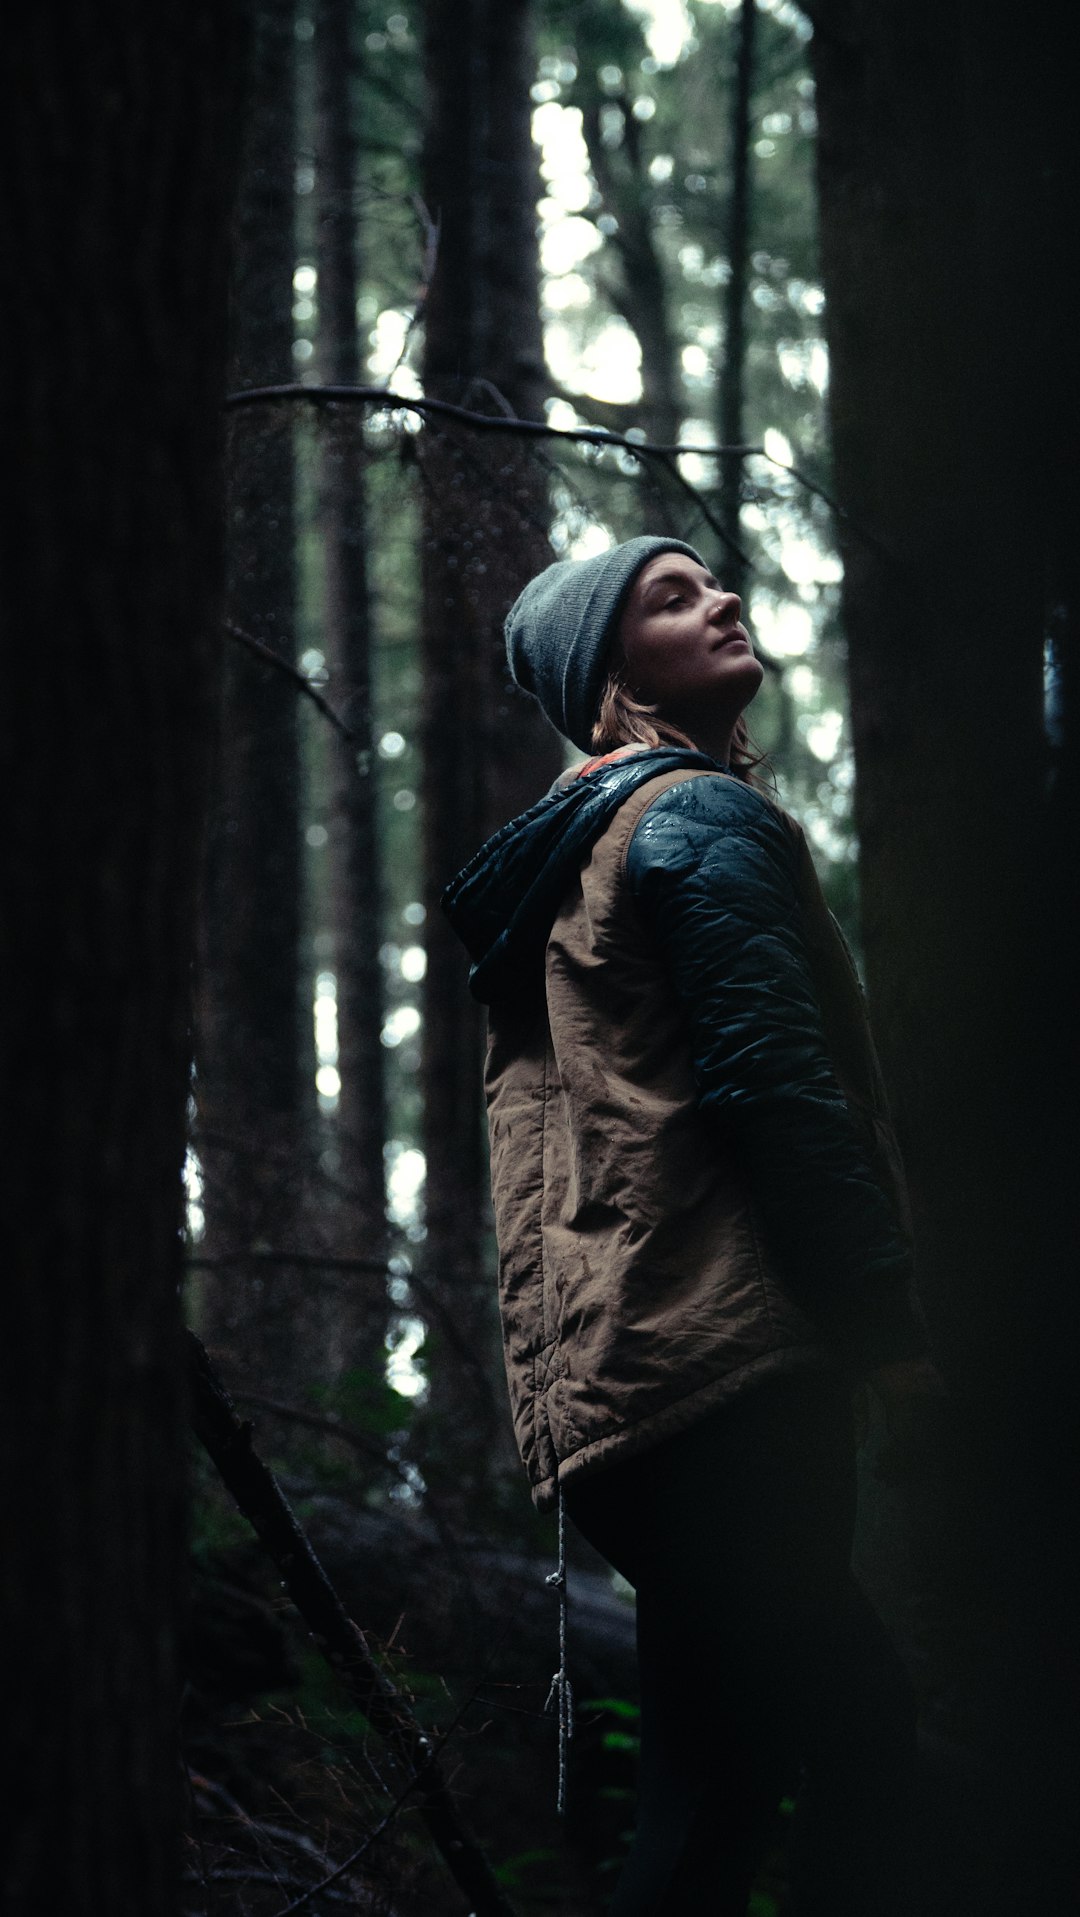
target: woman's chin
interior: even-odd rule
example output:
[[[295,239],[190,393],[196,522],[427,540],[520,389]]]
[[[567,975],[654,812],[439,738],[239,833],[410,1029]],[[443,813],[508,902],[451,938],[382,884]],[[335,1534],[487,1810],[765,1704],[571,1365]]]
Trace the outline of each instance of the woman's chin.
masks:
[[[709,684],[702,687],[697,703],[699,710],[715,713],[717,717],[737,718],[756,695],[764,680],[764,667],[749,647],[724,649],[716,658],[717,672]]]
[[[741,697],[740,712],[755,698],[764,680],[764,668],[761,662],[753,652],[748,651],[745,658],[738,661],[740,668],[737,682]],[[730,661],[733,666],[736,661]]]

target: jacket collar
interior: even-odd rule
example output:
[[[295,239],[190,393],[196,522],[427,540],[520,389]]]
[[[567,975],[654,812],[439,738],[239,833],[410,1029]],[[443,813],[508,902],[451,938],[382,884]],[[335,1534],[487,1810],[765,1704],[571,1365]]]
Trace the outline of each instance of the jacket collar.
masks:
[[[551,791],[534,806],[508,822],[488,840],[443,891],[442,907],[471,956],[470,991],[485,1004],[520,988],[536,970],[562,898],[574,874],[619,807],[642,784],[665,773],[686,768],[719,771],[728,770],[704,753],[662,746],[612,761],[590,762],[577,777]]]

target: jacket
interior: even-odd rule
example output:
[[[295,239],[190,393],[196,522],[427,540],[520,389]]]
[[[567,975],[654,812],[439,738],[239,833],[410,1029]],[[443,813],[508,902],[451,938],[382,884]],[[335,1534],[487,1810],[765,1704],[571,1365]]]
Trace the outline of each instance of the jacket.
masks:
[[[925,1328],[912,1294],[912,1251],[902,1171],[855,966],[824,901],[801,828],[772,801],[699,754],[659,748],[589,771],[497,832],[449,887],[443,903],[474,959],[470,987],[490,1008],[486,1082],[504,1350],[516,1439],[539,1509],[554,1503],[557,1485],[639,1451],[771,1374],[814,1368],[852,1376],[926,1349]]]

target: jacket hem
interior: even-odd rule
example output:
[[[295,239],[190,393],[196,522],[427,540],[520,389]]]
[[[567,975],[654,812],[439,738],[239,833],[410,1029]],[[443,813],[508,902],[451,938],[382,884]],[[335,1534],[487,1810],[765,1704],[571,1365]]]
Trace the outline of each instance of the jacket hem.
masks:
[[[534,1483],[530,1491],[538,1512],[555,1509],[559,1488],[639,1454],[661,1440],[680,1433],[723,1402],[735,1399],[764,1377],[810,1371],[846,1376],[846,1369],[834,1348],[821,1343],[772,1349],[666,1405],[633,1424],[623,1426],[585,1444],[560,1461],[556,1472]]]

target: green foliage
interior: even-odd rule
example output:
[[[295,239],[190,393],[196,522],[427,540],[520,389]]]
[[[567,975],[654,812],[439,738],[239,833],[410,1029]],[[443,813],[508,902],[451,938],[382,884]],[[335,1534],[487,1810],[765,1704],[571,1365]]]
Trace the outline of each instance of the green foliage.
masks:
[[[628,1728],[640,1722],[640,1708],[631,1701],[615,1697],[586,1700],[579,1706],[580,1710],[601,1713],[616,1720],[615,1724],[604,1729],[601,1735],[601,1748],[606,1752],[623,1753],[636,1758],[640,1750],[640,1736],[637,1730]]]
[[[606,1712],[620,1719],[636,1722],[640,1719],[640,1708],[629,1700],[611,1697],[584,1700],[580,1704],[578,1708],[584,1711],[597,1711]]]
[[[545,1866],[557,1861],[558,1853],[549,1847],[540,1847],[534,1849],[522,1851],[494,1866],[494,1874],[497,1882],[505,1888],[543,1894],[536,1882],[537,1866]]]
[[[618,1730],[610,1730],[603,1733],[602,1745],[605,1750],[639,1753],[640,1748],[640,1739],[638,1735]]]
[[[389,1385],[384,1376],[362,1368],[354,1368],[342,1373],[330,1384],[310,1386],[309,1396],[322,1412],[341,1421],[355,1430],[376,1437],[387,1437],[407,1427],[411,1404]]]

